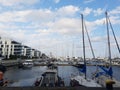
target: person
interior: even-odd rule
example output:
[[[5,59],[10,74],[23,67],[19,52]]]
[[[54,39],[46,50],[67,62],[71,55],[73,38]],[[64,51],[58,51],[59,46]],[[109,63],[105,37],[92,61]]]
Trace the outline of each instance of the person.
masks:
[[[1,70],[0,73],[0,86],[3,86],[4,84],[3,76],[3,72]]]
[[[3,78],[4,74],[1,70],[0,72],[0,86],[7,86],[8,81],[5,81]]]

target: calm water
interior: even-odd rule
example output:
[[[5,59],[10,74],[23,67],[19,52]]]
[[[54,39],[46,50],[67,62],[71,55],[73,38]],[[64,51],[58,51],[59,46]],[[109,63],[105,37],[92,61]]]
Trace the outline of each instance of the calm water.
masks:
[[[42,72],[43,74],[44,72],[45,71],[47,67],[45,66],[36,66],[38,67],[34,67],[31,69],[22,70],[24,69],[18,69],[17,67],[11,68],[6,72],[4,78],[11,81],[12,84],[9,86],[32,86],[37,77],[41,76]],[[59,66],[58,68],[58,72],[59,76],[63,78],[65,82],[65,85],[68,86],[69,86],[70,78],[71,74],[79,74],[79,70],[75,67],[71,66]],[[120,75],[119,77],[120,73],[120,67],[114,66],[113,68],[114,72],[113,76],[118,80],[120,81]],[[87,69],[87,77],[91,78],[91,75],[93,74],[90,74],[96,70],[96,67],[94,66],[88,66]],[[12,83],[13,82],[15,83]]]

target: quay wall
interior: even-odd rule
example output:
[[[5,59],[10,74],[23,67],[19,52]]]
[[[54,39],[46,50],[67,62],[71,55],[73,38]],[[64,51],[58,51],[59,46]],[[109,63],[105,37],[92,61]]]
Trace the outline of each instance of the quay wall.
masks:
[[[102,88],[88,87],[90,88],[86,87],[0,87],[0,90],[107,90],[106,88]],[[115,88],[112,90],[120,90],[120,88]]]
[[[3,65],[7,67],[14,66],[18,65],[18,61],[16,60],[4,60],[0,63]]]

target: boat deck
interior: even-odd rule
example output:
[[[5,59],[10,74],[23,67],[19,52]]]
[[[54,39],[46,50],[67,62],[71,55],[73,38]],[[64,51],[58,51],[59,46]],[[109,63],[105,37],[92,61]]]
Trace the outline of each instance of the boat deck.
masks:
[[[78,75],[79,76],[71,77],[71,83],[73,79],[74,80],[78,81],[79,85],[87,87],[100,87],[102,86],[94,81],[95,80],[90,79],[86,79],[82,76]]]

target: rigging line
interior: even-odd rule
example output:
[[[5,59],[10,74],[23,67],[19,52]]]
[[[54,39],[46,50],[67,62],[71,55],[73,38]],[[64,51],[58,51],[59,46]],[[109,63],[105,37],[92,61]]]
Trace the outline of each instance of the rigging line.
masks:
[[[118,50],[120,54],[120,48],[116,37],[113,29],[112,24],[108,16],[109,23],[113,34],[113,35],[118,49]]]
[[[92,44],[88,33],[87,28],[85,23],[84,21],[85,28],[87,35],[90,46],[93,57],[95,60],[95,54],[93,50]]]
[[[93,56],[93,60],[96,58],[95,55],[92,45],[88,31],[86,25],[84,20],[84,22],[85,30],[87,34],[88,39],[91,50]],[[98,65],[98,63],[96,63],[96,72],[99,72]]]

